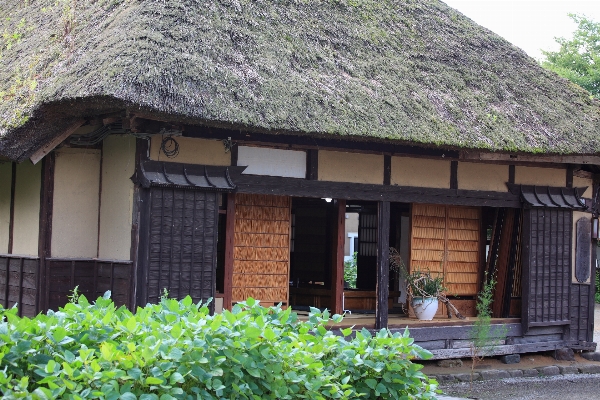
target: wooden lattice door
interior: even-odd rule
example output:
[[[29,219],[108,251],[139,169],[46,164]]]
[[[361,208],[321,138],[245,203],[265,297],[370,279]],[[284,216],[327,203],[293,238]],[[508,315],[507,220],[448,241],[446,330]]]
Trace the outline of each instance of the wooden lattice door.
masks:
[[[443,274],[445,285],[452,296],[476,296],[478,289],[478,278],[480,254],[480,225],[481,213],[479,208],[454,206],[413,204],[412,208],[411,251],[410,270],[430,271],[434,275],[438,273]]]
[[[204,191],[170,188],[154,187],[150,189],[149,220],[149,235],[148,264],[146,282],[147,297],[143,300],[150,302],[157,302],[165,289],[169,292],[169,296],[180,299],[188,295],[196,302],[214,297],[215,293],[216,248],[217,242],[218,193]]]
[[[287,306],[289,302],[289,271],[290,249],[291,211],[291,197],[244,194],[236,194],[235,202],[234,247],[233,255],[232,288],[232,303],[244,301],[249,297],[260,300],[262,305],[274,305],[280,303]]]

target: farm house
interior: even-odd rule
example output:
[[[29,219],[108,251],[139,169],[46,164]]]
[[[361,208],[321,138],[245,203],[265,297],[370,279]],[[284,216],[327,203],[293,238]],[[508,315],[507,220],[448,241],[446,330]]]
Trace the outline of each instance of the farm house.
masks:
[[[89,2],[65,21],[64,10],[50,2],[46,11],[10,0],[0,13],[8,31],[19,33],[2,54],[0,116],[0,303],[9,307],[18,302],[19,314],[29,315],[63,306],[74,286],[90,298],[111,290],[114,301],[132,308],[157,301],[165,289],[173,297],[212,298],[215,313],[249,297],[303,311],[311,307],[350,313],[344,323],[358,327],[402,329],[408,325],[415,340],[438,358],[467,356],[470,326],[476,318],[475,303],[486,273],[496,275],[492,322],[508,328],[508,339],[495,350],[500,354],[524,353],[568,347],[577,350],[595,350],[592,336],[598,206],[597,194],[600,159],[600,108],[587,92],[544,69],[519,49],[437,0],[344,2],[144,1]],[[443,276],[451,301],[467,319],[449,319],[442,304],[434,321],[419,321],[405,311],[406,289],[402,278],[389,267],[389,248],[395,248],[409,270],[428,270]],[[352,246],[357,253],[356,289],[344,286],[345,223],[351,216],[359,222]]]

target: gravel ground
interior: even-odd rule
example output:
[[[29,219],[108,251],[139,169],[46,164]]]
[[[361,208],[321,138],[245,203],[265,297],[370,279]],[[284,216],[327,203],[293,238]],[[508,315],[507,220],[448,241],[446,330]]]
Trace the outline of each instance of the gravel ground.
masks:
[[[469,399],[496,400],[532,400],[536,399],[553,400],[559,400],[600,399],[600,375],[581,375],[565,375],[541,378],[516,378],[494,381],[482,381],[474,382],[471,391],[469,383],[463,383],[439,386],[445,395]]]

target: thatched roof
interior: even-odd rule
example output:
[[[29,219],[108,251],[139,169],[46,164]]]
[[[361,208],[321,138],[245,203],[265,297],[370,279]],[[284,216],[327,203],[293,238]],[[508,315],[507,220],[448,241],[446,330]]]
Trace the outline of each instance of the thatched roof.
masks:
[[[534,153],[590,154],[600,152],[600,114],[598,105],[585,91],[543,69],[524,52],[437,0],[202,0],[4,0],[0,12],[0,66],[0,155],[21,160],[76,119],[128,108],[158,113],[189,123],[240,128],[265,132],[328,135],[349,138],[378,138],[419,145]]]

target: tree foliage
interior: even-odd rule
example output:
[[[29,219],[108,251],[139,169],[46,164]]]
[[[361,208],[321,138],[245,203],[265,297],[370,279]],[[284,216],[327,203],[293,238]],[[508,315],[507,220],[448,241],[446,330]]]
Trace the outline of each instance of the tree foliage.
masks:
[[[563,38],[557,38],[556,40],[560,45],[560,50],[556,52],[548,51],[542,51],[546,59],[542,62],[542,66],[575,83],[586,89],[596,98],[600,98],[600,23],[596,22],[583,16],[572,14],[568,15],[577,23],[578,27],[571,39]]]

